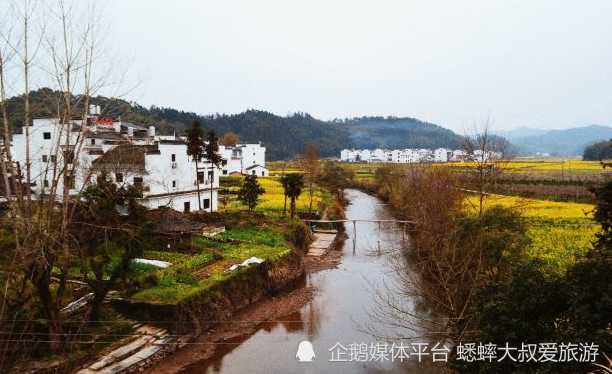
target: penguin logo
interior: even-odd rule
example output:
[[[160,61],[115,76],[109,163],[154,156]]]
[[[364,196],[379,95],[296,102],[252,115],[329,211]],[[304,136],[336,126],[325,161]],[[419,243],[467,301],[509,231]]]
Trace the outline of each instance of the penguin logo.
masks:
[[[315,356],[313,346],[309,341],[303,341],[298,345],[298,349],[296,354],[296,358],[298,358],[299,362],[312,362],[312,359],[316,357]]]

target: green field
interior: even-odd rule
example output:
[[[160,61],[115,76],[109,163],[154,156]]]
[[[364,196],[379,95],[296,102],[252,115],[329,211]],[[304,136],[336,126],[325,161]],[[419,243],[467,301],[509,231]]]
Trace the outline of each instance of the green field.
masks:
[[[259,220],[259,223],[232,224],[227,226],[227,231],[212,238],[197,237],[192,254],[176,253],[164,251],[147,251],[143,254],[144,258],[171,262],[173,266],[163,269],[151,268],[140,275],[140,290],[129,297],[133,300],[163,303],[176,303],[194,294],[199,293],[218,283],[238,274],[240,270],[230,272],[226,271],[231,265],[239,263],[253,256],[269,261],[274,261],[292,252],[285,240],[285,229],[277,222],[269,220]],[[243,217],[246,221],[249,217]]]

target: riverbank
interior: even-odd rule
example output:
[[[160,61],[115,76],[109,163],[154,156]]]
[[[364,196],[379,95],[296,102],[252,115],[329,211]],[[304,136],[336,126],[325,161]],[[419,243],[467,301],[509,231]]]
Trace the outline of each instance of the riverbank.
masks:
[[[160,363],[173,362],[174,355],[180,363],[182,355],[189,354],[189,348],[199,347],[197,356],[203,359],[213,354],[214,350],[207,349],[217,342],[221,344],[229,339],[235,339],[254,330],[264,321],[269,321],[298,310],[312,298],[313,290],[309,287],[304,288],[305,274],[330,268],[338,264],[340,257],[335,249],[340,241],[334,241],[333,247],[323,256],[314,258],[306,255],[308,249],[296,247],[296,243],[289,243],[292,249],[258,264],[237,269],[212,285],[199,292],[179,296],[176,303],[164,303],[124,298],[112,300],[113,307],[136,321],[146,321],[150,324],[164,328],[170,335],[163,348],[144,346],[144,350],[156,350],[155,354],[139,360],[137,356],[120,359],[130,363],[122,372],[128,373],[140,371]],[[99,367],[103,363],[108,363],[110,357],[103,357],[92,367]],[[292,230],[309,229],[304,225],[293,225]],[[125,348],[134,343],[126,341]],[[120,366],[121,362],[115,361],[113,365]],[[203,341],[207,342],[205,350],[202,346]],[[233,235],[231,230],[225,235]],[[168,368],[158,372],[168,372]]]
[[[235,314],[231,318],[213,325],[198,337],[184,342],[182,348],[148,366],[144,373],[151,374],[174,374],[191,370],[192,363],[208,360],[214,356],[227,353],[244,341],[259,329],[276,323],[285,321],[291,324],[291,316],[312,301],[318,289],[306,284],[306,275],[335,268],[342,260],[341,244],[343,240],[321,257],[304,256],[303,261],[304,276],[289,289],[275,295],[263,298]]]
[[[346,235],[350,238],[323,257],[321,262],[308,264],[309,259],[304,259],[305,276],[303,284],[296,284],[294,289],[265,299],[240,312],[229,320],[210,329],[198,339],[145,371],[146,373],[207,374],[302,373],[305,369],[310,372],[329,373],[348,372],[358,374],[384,371],[393,374],[404,374],[414,364],[406,362],[329,362],[329,349],[339,342],[346,347],[353,343],[376,343],[376,338],[364,330],[369,326],[384,333],[386,326],[371,317],[378,305],[372,287],[397,286],[397,279],[390,270],[394,259],[385,251],[378,251],[380,247],[391,248],[402,243],[402,230],[400,226],[391,225],[380,226],[367,220],[382,219],[390,215],[388,209],[377,198],[355,190],[346,190],[350,203],[346,208],[347,219],[365,220],[358,223],[356,233],[353,225],[346,226]],[[317,358],[310,364],[298,364],[295,354],[299,343],[305,340],[311,341]],[[425,374],[440,373],[440,367],[429,371],[429,365],[419,365],[420,372]]]

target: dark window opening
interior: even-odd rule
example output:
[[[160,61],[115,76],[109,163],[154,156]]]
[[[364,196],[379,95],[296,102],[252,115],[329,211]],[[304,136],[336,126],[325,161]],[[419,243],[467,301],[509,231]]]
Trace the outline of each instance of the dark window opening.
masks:
[[[143,178],[141,177],[135,177],[134,176],[133,181],[134,186],[141,188],[142,188],[143,182]]]
[[[115,173],[115,179],[117,183],[122,183],[123,181],[123,174],[121,173]]]
[[[172,154],[171,156],[171,160],[172,162],[176,162],[176,154]]]
[[[65,179],[65,185],[68,186],[69,189],[75,189],[75,178],[71,176],[66,176]]]
[[[51,162],[55,163],[57,159],[56,155],[51,155],[50,158]]]
[[[172,187],[175,188],[177,187],[177,181],[175,180],[173,181],[172,182]]]
[[[256,175],[256,171],[254,170],[252,170],[252,175]]]
[[[48,156],[46,155],[42,155],[42,162],[46,162],[44,163],[48,162]]]
[[[227,161],[228,160],[224,159],[222,161],[222,166],[226,166],[227,165]]]
[[[198,184],[203,184],[204,182],[204,172],[198,172],[197,175],[197,180]]]
[[[43,182],[43,186],[47,188],[49,187],[49,182],[48,180],[44,180]]]
[[[96,143],[96,141],[93,137],[91,140],[91,145],[95,145]]]
[[[185,213],[189,213],[190,211],[190,202],[184,202],[184,211]]]
[[[265,176],[265,172],[263,170],[261,173],[261,176]]]
[[[228,173],[228,171],[226,170],[221,171],[223,172],[223,175],[227,175]]]
[[[207,199],[203,199],[203,208],[205,209],[209,209],[210,207],[210,199],[206,198]]]
[[[51,139],[51,133],[49,132],[44,132],[43,134],[43,138],[46,140]]]

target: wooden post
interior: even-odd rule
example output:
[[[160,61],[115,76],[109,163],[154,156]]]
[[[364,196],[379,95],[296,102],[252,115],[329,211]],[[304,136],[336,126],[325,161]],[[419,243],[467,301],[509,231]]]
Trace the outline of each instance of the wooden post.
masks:
[[[381,223],[382,222],[378,221],[378,230],[377,234],[378,244],[378,252],[380,253],[381,250],[380,245],[380,235],[381,227]]]
[[[353,253],[355,253],[356,249],[356,221],[353,221]]]

